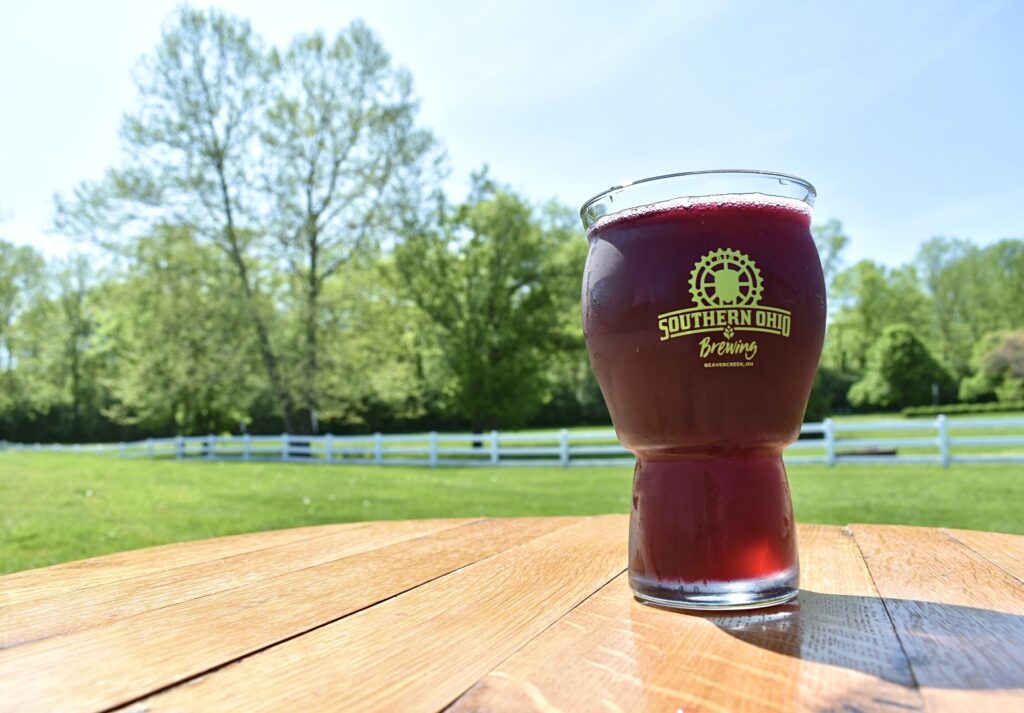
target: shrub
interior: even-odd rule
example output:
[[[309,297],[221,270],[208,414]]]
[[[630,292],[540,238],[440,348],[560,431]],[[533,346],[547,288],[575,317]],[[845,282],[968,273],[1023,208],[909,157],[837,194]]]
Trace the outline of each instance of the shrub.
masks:
[[[869,350],[865,375],[849,389],[849,397],[851,404],[856,407],[892,409],[926,404],[931,401],[933,384],[938,384],[940,394],[953,394],[953,380],[946,370],[932,355],[910,326],[902,323],[885,328],[882,334]]]
[[[855,375],[826,367],[821,365],[816,374],[814,383],[810,394],[804,421],[820,421],[824,418],[838,412],[849,411],[850,405],[847,395],[850,388],[857,379]]]
[[[943,414],[948,415],[979,414],[998,413],[1024,411],[1024,400],[1009,402],[969,403],[948,404],[933,406],[920,406],[903,408],[901,412],[903,416],[911,418],[918,417],[932,417]]]

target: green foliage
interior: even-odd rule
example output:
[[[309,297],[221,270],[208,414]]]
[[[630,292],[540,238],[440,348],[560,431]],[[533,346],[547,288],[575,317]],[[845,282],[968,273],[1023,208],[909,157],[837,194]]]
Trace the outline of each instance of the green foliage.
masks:
[[[568,212],[548,210],[538,216],[522,198],[498,187],[481,175],[476,177],[470,200],[454,209],[440,203],[434,223],[414,230],[394,252],[395,288],[421,310],[423,315],[438,331],[440,346],[453,381],[452,409],[478,428],[505,427],[526,423],[550,397],[549,366],[564,351],[578,348],[580,337],[578,320],[566,316],[578,309],[578,295],[585,243],[575,227],[575,220]]]
[[[934,238],[922,246],[918,255],[918,262],[921,266],[924,286],[932,297],[933,309],[933,321],[937,338],[937,353],[961,375],[965,373],[972,343],[980,336],[979,331],[984,328],[977,318],[978,289],[984,279],[981,262],[978,258],[978,248],[969,242],[942,238]]]
[[[894,409],[924,404],[931,402],[933,384],[937,384],[940,395],[952,393],[953,382],[946,370],[937,362],[909,325],[897,324],[885,328],[880,338],[871,346],[867,359],[867,368],[862,378],[849,389],[849,400],[853,406],[860,408]]]
[[[465,205],[449,206],[440,188],[444,157],[433,136],[418,124],[418,102],[408,72],[395,66],[376,36],[359,21],[328,37],[320,33],[298,37],[281,50],[267,45],[245,21],[218,10],[177,10],[136,74],[139,99],[122,120],[123,159],[100,181],[83,183],[57,201],[56,227],[63,233],[107,248],[102,274],[84,259],[46,265],[37,253],[0,241],[0,438],[83,440],[228,430],[242,424],[255,431],[349,430],[607,422],[607,411],[586,357],[579,321],[579,284],[586,250],[573,213],[560,205],[536,206],[480,177]],[[849,406],[846,395],[856,393],[861,405],[930,400],[930,387],[902,383],[913,376],[885,377],[871,350],[889,326],[906,322],[933,358],[930,364],[945,400],[953,396],[942,373],[955,373],[963,400],[1015,400],[1024,397],[1024,376],[996,334],[1024,329],[1024,241],[1008,239],[983,248],[961,240],[935,238],[907,265],[894,269],[866,260],[844,269],[849,238],[837,220],[812,228],[829,287],[829,325],[822,363],[806,414],[815,420]]]
[[[564,427],[568,424],[589,425],[594,424],[605,426],[612,421],[598,383],[582,347],[581,347],[560,355],[564,358],[553,360],[549,373],[551,395],[550,399],[530,422],[535,427]]]
[[[429,132],[416,126],[418,104],[412,93],[412,82],[407,72],[393,68],[383,47],[365,25],[357,21],[329,41],[320,33],[296,39],[285,53],[270,56],[271,93],[259,133],[261,150],[260,179],[270,210],[264,219],[282,266],[289,272],[288,295],[301,326],[286,353],[297,357],[285,360],[293,401],[313,427],[317,418],[334,418],[357,409],[368,394],[352,379],[339,391],[335,369],[350,373],[372,359],[372,348],[365,359],[340,343],[339,336],[366,324],[338,324],[338,312],[329,312],[324,293],[344,280],[359,279],[358,271],[342,269],[350,265],[374,272],[374,266],[360,261],[397,228],[397,218],[418,201],[424,180],[433,181],[434,139]],[[409,383],[401,369],[379,385],[392,392]],[[373,285],[361,280],[368,304],[383,298]],[[356,389],[349,403],[338,403],[338,394]],[[390,336],[379,347],[387,353]],[[332,322],[336,328],[328,333],[323,327]],[[342,354],[353,357],[345,364],[339,359]]]
[[[317,345],[319,370],[318,407],[321,418],[336,430],[355,427],[388,430],[393,424],[411,421],[436,414],[436,409],[443,404],[445,384],[437,341],[415,307],[397,296],[385,277],[390,267],[380,256],[363,256],[339,269],[339,279],[329,282],[322,298],[320,334]],[[306,336],[301,319],[295,321],[293,342],[302,345]]]
[[[985,368],[986,356],[998,349],[1004,333],[1000,330],[987,333],[974,343],[972,350],[969,364],[971,373],[960,381],[959,394],[960,400],[970,402],[982,402],[994,400],[996,388],[1000,385],[1002,374],[994,373]]]
[[[0,239],[0,419],[13,412],[31,409],[32,392],[19,379],[15,368],[18,363],[14,356],[17,338],[11,334],[15,323],[40,297],[43,291],[45,276],[43,259],[30,247],[18,247]]]
[[[1024,330],[1002,330],[987,333],[975,344],[970,363],[973,373],[960,382],[960,399],[967,401],[986,401],[994,398],[1001,402],[1024,400]]]
[[[237,284],[219,251],[196,240],[189,230],[164,227],[153,236],[141,238],[133,245],[133,259],[119,279],[108,284],[103,300],[102,331],[111,366],[105,380],[114,400],[106,413],[117,423],[139,426],[148,433],[207,433],[233,429],[246,420],[263,387],[259,372],[254,335],[247,327]]]
[[[1008,403],[1016,402],[1024,400],[1024,379],[1017,377],[1005,377],[1001,385],[996,388],[996,396],[999,402]]]
[[[825,282],[826,286],[831,290],[843,264],[843,254],[849,245],[850,239],[843,231],[842,223],[838,220],[832,219],[821,225],[813,226],[812,233],[822,265]]]
[[[857,379],[855,375],[844,373],[821,365],[817,371],[809,398],[804,420],[815,422],[820,421],[834,413],[849,410],[850,404],[848,397],[848,392]]]
[[[1016,401],[977,403],[960,403],[929,406],[920,406],[903,408],[901,412],[904,417],[918,417],[935,416],[943,414],[948,415],[979,414],[1007,413],[1024,411],[1024,399]]]
[[[829,326],[824,357],[825,364],[841,371],[862,372],[868,367],[868,351],[887,326],[901,322],[911,324],[927,339],[927,331],[922,331],[929,323],[929,302],[921,289],[915,269],[911,266],[897,269],[890,269],[865,259],[835,277],[834,290],[829,299],[833,302],[835,316]]]
[[[357,21],[330,42],[321,33],[295,40],[286,52],[270,51],[245,21],[217,11],[182,8],[167,26],[155,51],[143,61],[137,74],[139,107],[125,116],[122,137],[126,161],[102,182],[81,184],[72,199],[58,201],[58,225],[66,232],[96,239],[130,253],[138,235],[154,235],[164,226],[187,226],[196,240],[221,252],[236,283],[235,298],[242,306],[235,317],[251,331],[250,346],[257,353],[286,431],[315,429],[321,401],[330,397],[321,391],[321,326],[327,318],[322,301],[328,281],[340,279],[342,266],[386,235],[396,216],[411,209],[431,175],[433,137],[415,124],[418,107],[408,73],[391,67],[389,57],[370,30]],[[292,326],[280,323],[283,314],[302,323],[302,339],[284,345],[277,339]]]
[[[924,244],[913,263],[898,269],[889,269],[865,260],[837,275],[829,295],[833,318],[830,324],[823,359],[827,366],[861,373],[866,368],[868,349],[886,326],[899,322],[909,323],[940,362],[958,378],[974,374],[964,387],[963,398],[977,399],[994,398],[995,385],[980,376],[972,360],[972,351],[988,332],[1024,327],[1024,241],[1007,239],[983,248],[966,241],[937,237]],[[829,259],[825,250],[823,260]]]
[[[78,254],[66,259],[52,263],[39,288],[24,295],[23,306],[16,319],[6,331],[6,348],[11,368],[3,375],[8,387],[6,398],[0,399],[0,426],[10,433],[32,432],[43,438],[53,438],[57,433],[76,440],[95,440],[109,425],[102,413],[107,401],[107,395],[100,380],[105,367],[102,340],[97,330],[98,301],[102,277],[94,272],[90,259]]]

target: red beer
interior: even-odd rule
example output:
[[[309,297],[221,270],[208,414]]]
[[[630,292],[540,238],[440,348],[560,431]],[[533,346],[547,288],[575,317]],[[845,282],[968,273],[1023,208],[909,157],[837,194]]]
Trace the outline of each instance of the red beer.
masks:
[[[582,212],[590,244],[583,286],[583,323],[590,359],[622,443],[636,454],[629,551],[630,583],[640,599],[681,608],[738,608],[769,605],[791,598],[798,588],[798,561],[791,500],[781,453],[797,437],[820,355],[825,326],[825,291],[820,263],[809,228],[814,189],[799,178],[757,172],[706,172],[651,179],[607,192],[587,203]]]

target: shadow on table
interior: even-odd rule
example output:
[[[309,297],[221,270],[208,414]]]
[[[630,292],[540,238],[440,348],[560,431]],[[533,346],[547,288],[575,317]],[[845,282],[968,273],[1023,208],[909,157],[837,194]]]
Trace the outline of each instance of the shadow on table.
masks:
[[[1011,689],[1024,687],[1024,616],[977,608],[914,600],[878,598],[827,594],[802,589],[798,598],[789,604],[753,612],[721,612],[703,616],[725,632],[745,642],[792,657],[848,668],[911,687],[915,676],[919,685],[937,688],[958,689]],[[908,658],[913,670],[913,678],[907,664]],[[899,637],[893,632],[890,615]]]

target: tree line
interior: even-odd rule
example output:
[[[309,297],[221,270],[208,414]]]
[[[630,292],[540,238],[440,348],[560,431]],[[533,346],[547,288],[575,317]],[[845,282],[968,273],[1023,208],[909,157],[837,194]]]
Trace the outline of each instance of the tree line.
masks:
[[[573,210],[556,203],[537,205],[480,171],[466,199],[454,202],[441,187],[446,174],[443,146],[418,120],[418,103],[409,74],[395,65],[369,28],[357,21],[331,38],[319,33],[298,37],[284,50],[269,46],[242,20],[222,13],[183,8],[170,19],[156,48],[137,68],[138,104],[122,120],[122,160],[99,181],[85,182],[56,201],[55,227],[90,247],[81,254],[47,262],[33,249],[0,241],[0,438],[11,440],[109,440],[142,436],[238,431],[293,433],[608,423],[607,412],[586,360],[579,319],[579,286],[587,247]],[[813,229],[829,282],[831,313],[825,351],[808,417],[854,408],[877,410],[942,400],[1022,399],[1024,242],[1009,239],[986,248],[938,237],[925,245],[912,263],[894,270],[867,260],[847,267],[842,257],[849,241],[836,220]]]
[[[849,410],[892,410],[931,404],[1000,402],[1024,407],[1024,240],[1007,238],[985,247],[960,239],[936,237],[924,243],[911,262],[893,269],[867,259],[841,269],[826,270],[829,290],[830,316],[824,351],[808,413],[816,417]],[[849,242],[837,221],[813,229],[825,264],[841,265],[843,252]]]

